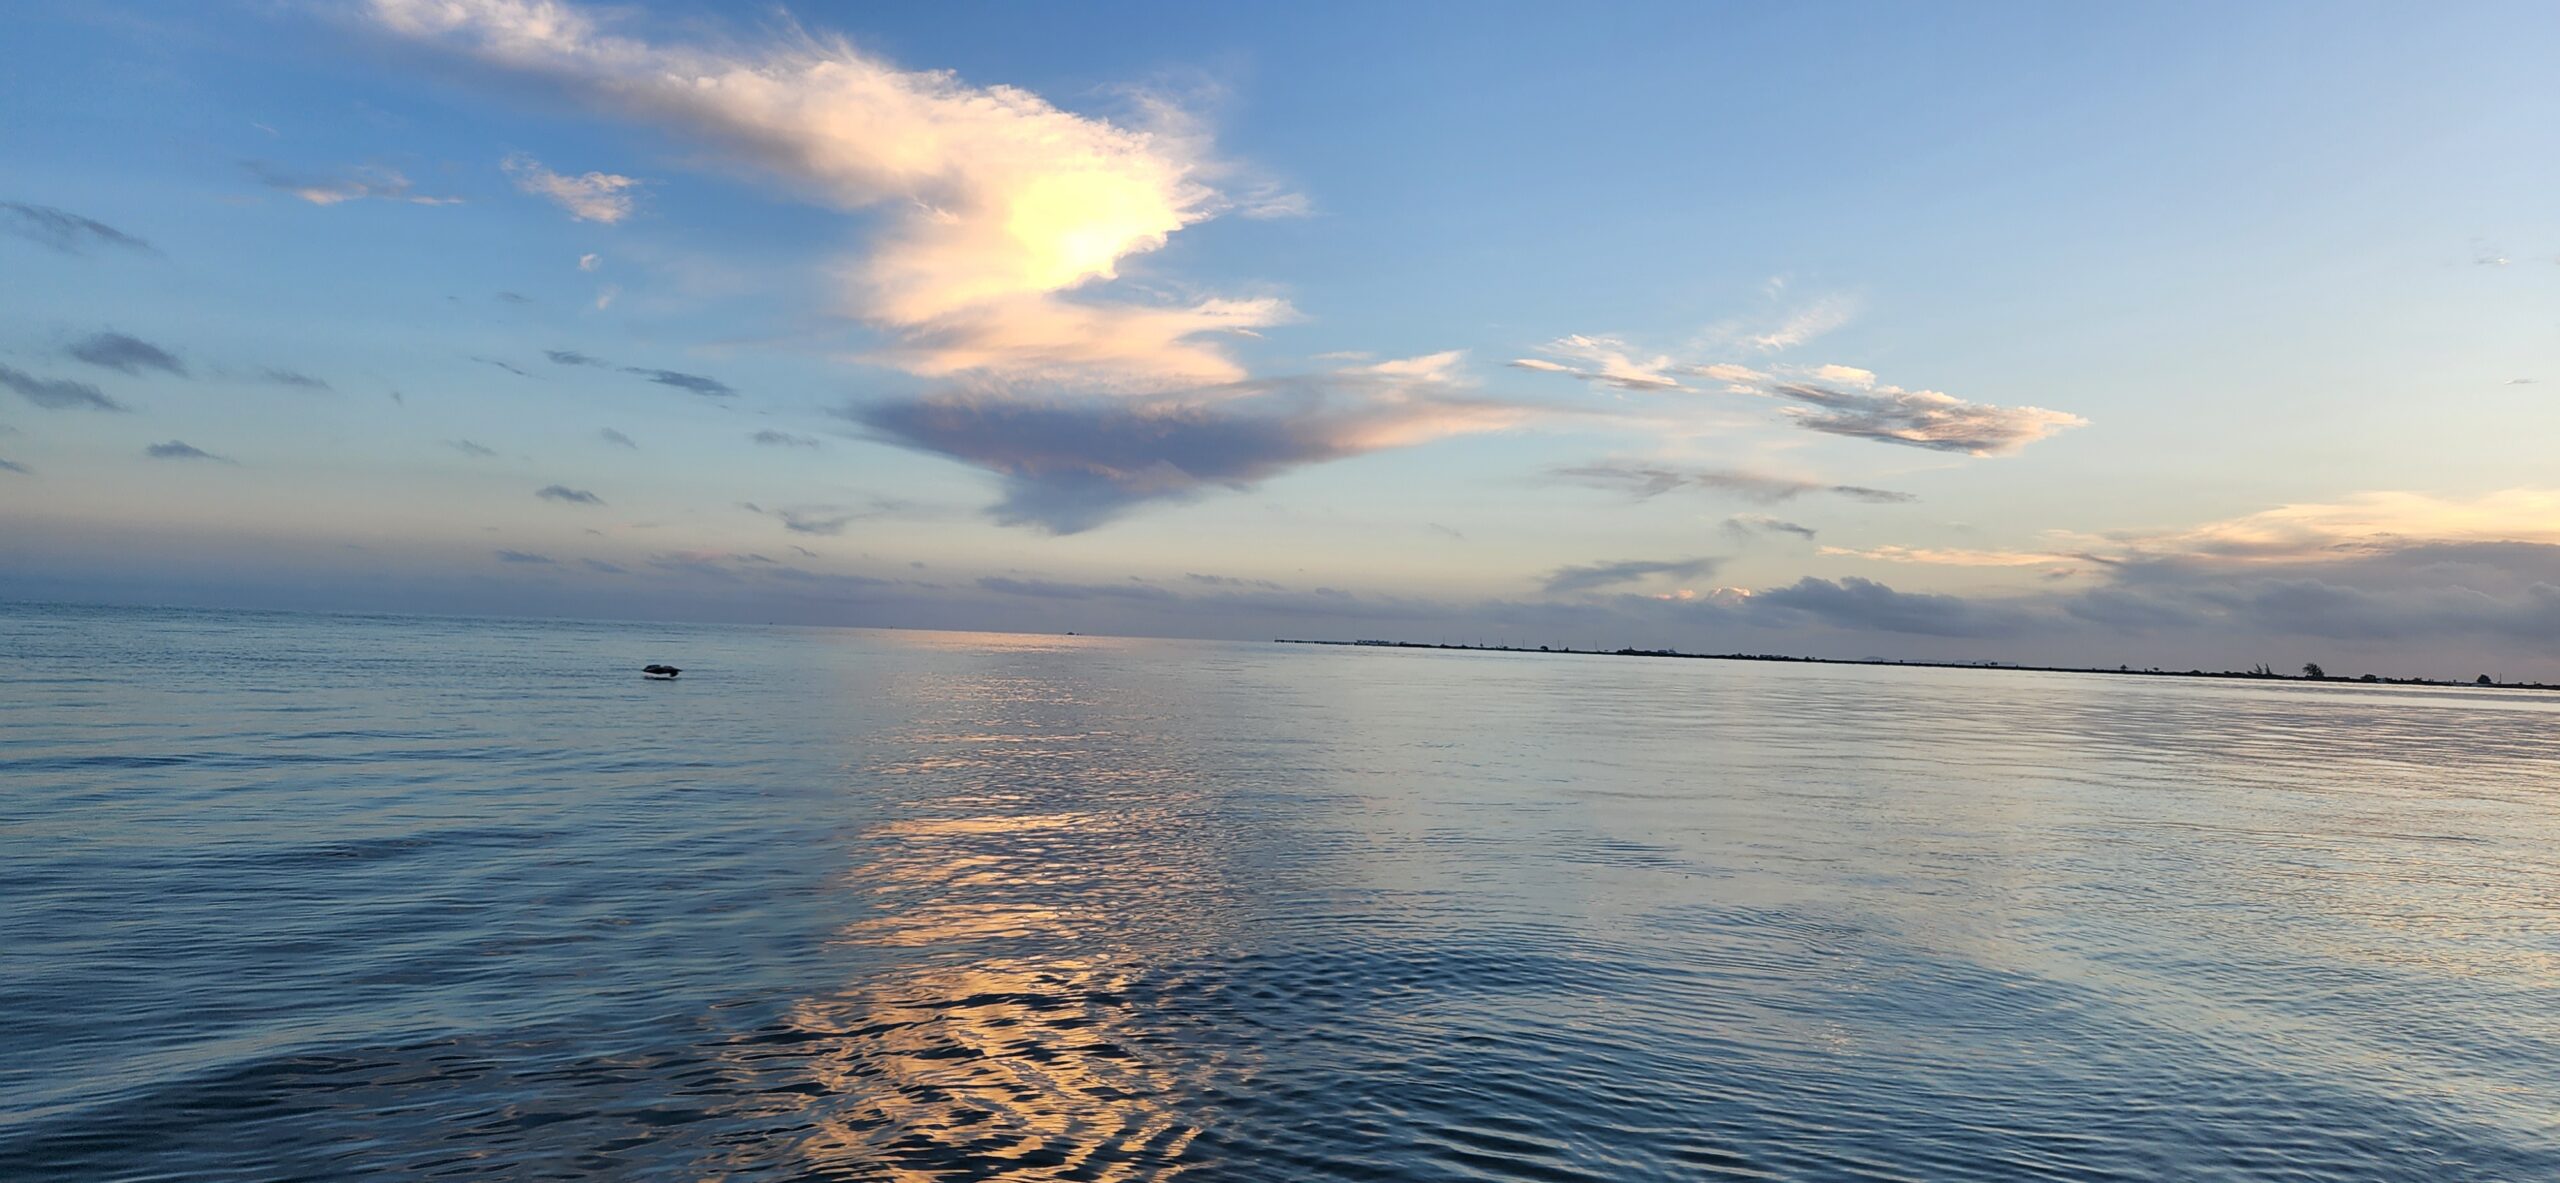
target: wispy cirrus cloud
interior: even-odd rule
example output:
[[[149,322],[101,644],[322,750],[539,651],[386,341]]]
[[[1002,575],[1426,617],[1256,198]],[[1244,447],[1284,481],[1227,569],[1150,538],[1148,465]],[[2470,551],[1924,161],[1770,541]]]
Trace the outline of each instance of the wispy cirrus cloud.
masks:
[[[550,199],[577,220],[613,224],[629,216],[635,207],[634,192],[642,183],[633,177],[592,171],[577,175],[566,175],[552,171],[527,154],[515,154],[502,161],[502,168],[521,191]]]
[[[1857,303],[1852,297],[1834,295],[1817,299],[1794,310],[1775,326],[1759,331],[1745,334],[1744,339],[1749,346],[1763,352],[1778,352],[1798,347],[1846,325],[1856,315]]]
[[[1560,567],[1543,577],[1542,590],[1551,596],[1589,593],[1657,577],[1690,578],[1713,574],[1722,564],[1722,559],[1713,556],[1679,560],[1629,560]]]
[[[741,508],[777,520],[790,532],[813,536],[839,536],[853,523],[912,512],[915,508],[911,503],[893,498],[875,497],[863,505],[815,504],[775,507],[765,507],[752,502],[741,503]]]
[[[227,458],[204,450],[178,440],[172,440],[150,445],[143,450],[147,458],[165,460],[210,461],[225,463],[233,463]]]
[[[812,449],[820,448],[821,442],[814,437],[770,429],[762,429],[751,434],[749,440],[759,446]]]
[[[1512,367],[1560,374],[1625,390],[1655,391],[1681,389],[1683,384],[1670,373],[1677,364],[1667,354],[1638,358],[1627,343],[1617,337],[1570,335],[1539,347],[1540,357],[1517,358],[1508,363]]]
[[[598,434],[602,441],[613,446],[637,451],[638,445],[631,437],[613,428],[602,428]]]
[[[103,247],[155,255],[160,253],[151,243],[100,221],[51,206],[11,201],[0,201],[0,231],[66,254],[87,255],[92,248]]]
[[[497,560],[504,563],[530,565],[555,565],[555,559],[543,554],[504,549],[494,551]]]
[[[418,194],[412,182],[400,170],[378,165],[357,165],[323,176],[290,172],[266,161],[245,161],[245,168],[263,184],[315,205],[330,206],[351,201],[374,199],[433,206],[461,204],[463,198],[448,196]]]
[[[2032,406],[2002,406],[1969,402],[1937,391],[1905,389],[1890,385],[1784,381],[1767,384],[1768,393],[1812,407],[1786,409],[1799,427],[1830,434],[1975,456],[2007,455],[2065,430],[2086,425],[2088,421],[2078,415]]]
[[[564,503],[599,506],[605,503],[602,499],[590,491],[554,484],[538,489],[534,495],[540,499]]]
[[[1883,545],[1864,549],[1823,546],[1816,552],[1824,556],[1857,558],[1883,562],[1962,567],[2004,567],[2051,566],[2082,561],[2090,556],[2047,551],[2000,550],[1957,548],[1914,547],[1898,545]]]
[[[445,446],[466,456],[478,459],[495,458],[498,454],[494,449],[467,439],[455,439],[445,441]]]
[[[706,376],[669,370],[638,367],[623,367],[624,372],[641,376],[653,383],[671,387],[707,397],[724,398],[736,395],[736,390],[720,380]]]
[[[846,308],[896,339],[879,358],[927,375],[983,374],[1163,388],[1240,380],[1243,370],[1204,336],[1278,324],[1292,315],[1286,303],[1272,297],[1214,298],[1167,304],[1107,303],[1068,295],[1119,279],[1126,260],[1158,250],[1177,232],[1236,206],[1209,183],[1219,170],[1198,127],[1166,104],[1145,108],[1148,126],[1128,126],[1065,111],[1018,87],[968,85],[947,72],[904,70],[840,40],[801,35],[716,49],[649,41],[608,31],[600,14],[553,0],[371,0],[374,19],[399,35],[468,55],[494,68],[546,80],[632,119],[667,127],[842,209],[886,209],[885,228],[850,271]]]
[[[1785,534],[1811,541],[1818,537],[1815,529],[1798,523],[1760,514],[1742,514],[1728,518],[1724,525],[1729,531],[1739,534]]]
[[[72,342],[65,350],[66,355],[88,364],[136,376],[148,371],[157,371],[180,377],[189,377],[188,368],[173,352],[131,335],[111,330],[105,330],[86,335]]]
[[[5,387],[33,405],[50,410],[77,409],[117,412],[129,410],[126,406],[110,397],[93,384],[75,380],[45,378],[29,374],[11,367],[0,365],[0,387]]]
[[[296,370],[274,367],[264,367],[251,372],[250,376],[256,380],[270,384],[302,389],[333,392],[334,388],[327,381]]]
[[[1871,370],[1838,364],[1776,366],[1765,370],[1730,362],[1682,363],[1665,354],[1646,356],[1619,338],[1571,335],[1540,347],[1541,357],[1514,359],[1513,367],[1561,375],[1654,396],[1688,392],[1683,374],[1720,383],[1722,393],[1757,396],[1800,404],[1782,408],[1789,421],[1799,427],[1828,434],[1979,456],[2006,455],[2088,421],[2078,415],[2032,406],[2005,406],[1973,402],[1934,390],[1913,390],[1881,383]],[[1777,348],[1809,339],[1812,329],[1846,314],[1845,307],[1826,302],[1798,315],[1783,330],[1751,339],[1756,347]]]
[[[1647,499],[1680,489],[1727,494],[1757,503],[1774,504],[1813,494],[1833,495],[1856,501],[1883,504],[1917,501],[1916,495],[1898,491],[1736,470],[1683,468],[1657,464],[1611,461],[1557,469],[1553,474],[1560,478]]]

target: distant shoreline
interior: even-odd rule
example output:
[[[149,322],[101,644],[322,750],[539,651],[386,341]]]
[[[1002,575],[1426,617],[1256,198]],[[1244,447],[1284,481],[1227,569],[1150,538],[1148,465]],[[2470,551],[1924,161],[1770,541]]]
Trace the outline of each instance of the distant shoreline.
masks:
[[[2482,689],[2560,691],[2560,685],[2532,682],[2474,682],[2421,678],[2394,678],[2375,675],[2316,677],[2252,671],[2218,671],[2056,666],[1987,662],[1824,658],[1771,654],[1723,653],[1690,653],[1667,649],[1584,650],[1569,648],[1476,645],[1374,640],[1331,640],[1276,638],[1278,644],[1561,655],[1666,658],[1702,660],[2036,672],[2322,684],[2413,686]]]

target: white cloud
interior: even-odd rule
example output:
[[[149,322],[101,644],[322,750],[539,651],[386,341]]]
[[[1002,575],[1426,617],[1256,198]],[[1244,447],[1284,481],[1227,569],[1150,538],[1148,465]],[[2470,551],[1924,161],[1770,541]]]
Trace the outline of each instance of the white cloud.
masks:
[[[585,11],[551,0],[372,0],[376,19],[401,35],[459,48],[492,65],[552,81],[636,119],[666,124],[843,209],[889,209],[887,229],[847,272],[848,309],[900,338],[882,357],[922,373],[1054,377],[1073,369],[1132,387],[1235,381],[1242,369],[1202,336],[1281,323],[1292,313],[1278,298],[1200,300],[1171,307],[1072,301],[1066,295],[1117,279],[1127,259],[1160,249],[1175,232],[1231,207],[1201,178],[1214,171],[1199,138],[1180,129],[1127,127],[1058,109],[1034,93],[1007,86],[973,86],[946,72],[901,70],[840,40],[801,35],[754,48],[710,49],[648,42],[607,32]]]
[[[1801,345],[1847,324],[1856,311],[1856,302],[1848,297],[1833,296],[1817,300],[1793,312],[1779,326],[1747,337],[1748,345],[1765,352],[1778,352]]]
[[[1681,390],[1682,384],[1668,373],[1675,363],[1666,355],[1638,359],[1625,341],[1611,336],[1576,335],[1568,336],[1538,347],[1548,358],[1521,358],[1508,363],[1515,367],[1569,375],[1582,380],[1634,391]]]
[[[600,255],[593,253],[580,255],[578,262],[578,268],[583,272],[594,272],[601,266],[602,260]]]
[[[1969,567],[2003,567],[2042,566],[2079,561],[2082,556],[2048,552],[1916,547],[1886,545],[1862,550],[1827,546],[1820,547],[1817,553],[1824,556],[1845,557],[1900,563]]]
[[[417,194],[410,179],[396,169],[373,165],[355,166],[334,177],[314,178],[286,173],[262,163],[251,163],[250,171],[267,184],[315,205],[329,206],[353,200],[378,199],[433,206],[462,204],[463,198]]]
[[[629,215],[635,206],[632,192],[641,182],[634,178],[592,171],[575,177],[554,172],[530,157],[519,153],[504,160],[501,166],[523,192],[551,199],[578,220],[615,224]]]

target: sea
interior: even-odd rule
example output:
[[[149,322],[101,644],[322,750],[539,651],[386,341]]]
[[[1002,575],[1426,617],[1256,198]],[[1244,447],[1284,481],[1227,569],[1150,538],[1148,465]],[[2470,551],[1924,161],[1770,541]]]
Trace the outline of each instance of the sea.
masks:
[[[2511,691],[1021,635],[0,605],[0,1180],[1842,1180],[2502,1181],[2560,1180],[2560,695]]]

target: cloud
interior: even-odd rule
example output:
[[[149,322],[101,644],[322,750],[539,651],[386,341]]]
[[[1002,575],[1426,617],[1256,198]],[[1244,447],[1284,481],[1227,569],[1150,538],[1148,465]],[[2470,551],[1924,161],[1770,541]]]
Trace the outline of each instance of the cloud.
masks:
[[[1683,385],[1667,372],[1676,364],[1666,354],[1637,359],[1626,342],[1615,337],[1571,335],[1538,347],[1547,358],[1523,358],[1507,363],[1514,367],[1560,374],[1625,390],[1654,391],[1681,389]]]
[[[1166,589],[1145,583],[1109,584],[1084,584],[994,576],[976,579],[976,587],[1005,595],[1051,599],[1079,600],[1111,598],[1151,601],[1172,601],[1179,597]]]
[[[417,195],[410,180],[396,169],[375,165],[354,166],[328,178],[288,173],[266,162],[249,160],[244,166],[261,182],[314,205],[329,206],[354,200],[377,199],[432,206],[461,204],[461,197]]]
[[[501,166],[523,192],[548,198],[570,213],[575,220],[615,224],[629,215],[635,206],[632,191],[641,184],[636,178],[591,171],[574,177],[551,171],[529,156],[517,153],[503,161]],[[584,261],[595,257],[590,255],[581,260],[581,270],[593,270]]]
[[[1884,584],[1855,577],[1835,581],[1806,576],[1793,585],[1756,592],[1747,601],[1754,611],[1776,610],[1803,615],[1837,628],[1956,637],[1986,637],[2012,635],[2028,626],[2028,618],[2022,613],[1953,596],[1902,592]]]
[[[1776,352],[1799,346],[1845,325],[1856,314],[1856,300],[1835,296],[1817,300],[1792,313],[1777,327],[1746,337],[1748,345],[1765,352]]]
[[[1709,556],[1685,560],[1659,561],[1632,560],[1560,567],[1544,577],[1543,590],[1550,595],[1581,594],[1660,576],[1687,578],[1710,575],[1721,566],[1723,560]]]
[[[625,568],[609,562],[589,558],[580,560],[580,565],[590,570],[605,574],[620,575],[628,573]]]
[[[1837,484],[1734,470],[1685,469],[1639,464],[1604,462],[1555,470],[1555,476],[1598,487],[1621,491],[1644,500],[1683,488],[1731,494],[1756,503],[1775,504],[1818,493],[1871,503],[1904,503],[1918,500],[1913,494],[1855,485]]]
[[[258,380],[278,385],[324,391],[334,391],[329,383],[321,379],[293,370],[269,367],[258,370],[253,376]]]
[[[464,455],[476,458],[494,458],[499,454],[494,450],[468,439],[445,440],[446,446]]]
[[[602,258],[599,254],[589,253],[580,255],[577,261],[578,269],[583,272],[594,272],[602,265]]]
[[[130,409],[109,397],[93,384],[74,380],[40,378],[6,366],[0,366],[0,387],[5,387],[37,406],[48,409],[86,409],[116,412]]]
[[[1091,529],[1143,504],[1186,500],[1216,488],[1240,490],[1297,467],[1458,435],[1509,428],[1532,417],[1528,408],[1471,397],[1454,380],[1455,354],[1440,354],[1302,378],[1241,383],[1137,403],[1117,400],[1036,403],[955,395],[854,406],[843,412],[883,441],[969,463],[1003,477],[1003,497],[992,511],[999,521],[1066,534]]]
[[[1781,533],[1797,536],[1809,541],[1817,538],[1817,531],[1810,527],[1765,515],[1745,514],[1728,518],[1725,524],[1728,529],[1741,534],[1757,533],[1766,534]]]
[[[1838,384],[1781,381],[1767,385],[1768,393],[1812,405],[1820,410],[1787,409],[1797,426],[1830,434],[1978,456],[2005,455],[2069,428],[2087,425],[2081,416],[2035,407],[2005,407],[1969,402],[1939,392],[1906,390],[1895,386],[1862,384],[1857,390]]]
[[[513,291],[500,291],[495,294],[495,298],[503,302],[518,305],[528,305],[534,303],[532,298]]]
[[[5,459],[0,459],[0,470],[20,475],[33,475],[33,470],[23,464]]]
[[[980,374],[1162,389],[1240,380],[1242,370],[1203,335],[1256,329],[1290,319],[1289,306],[1274,298],[1203,299],[1167,304],[1102,303],[1069,296],[1118,279],[1130,259],[1162,248],[1174,233],[1236,207],[1209,183],[1221,172],[1196,124],[1167,103],[1146,104],[1147,126],[1127,126],[1068,112],[1019,87],[969,85],[946,71],[905,71],[837,39],[795,34],[763,44],[713,48],[650,42],[611,32],[589,11],[551,0],[372,0],[373,17],[396,34],[463,53],[497,69],[544,80],[627,117],[669,128],[842,210],[883,210],[882,226],[867,255],[847,266],[846,308],[896,339],[878,358],[929,375]]]
[[[148,242],[101,222],[54,207],[20,202],[0,202],[0,231],[35,242],[66,254],[86,255],[91,247],[107,247],[157,255],[159,251]]]
[[[1565,337],[1540,348],[1547,357],[1514,359],[1513,367],[1563,375],[1632,392],[1662,394],[1687,389],[1671,375],[1679,371],[1723,382],[1726,393],[1767,396],[1809,405],[1783,409],[1795,425],[1825,433],[1979,456],[2006,455],[2069,428],[2087,425],[2081,416],[2035,407],[2006,407],[1970,402],[1943,393],[1881,384],[1873,371],[1841,364],[1781,368],[1777,375],[1730,363],[1681,364],[1665,354],[1639,359],[1619,338],[1578,336]],[[1799,315],[1799,327],[1815,323]],[[1774,337],[1752,338],[1764,346]]]
[[[582,366],[607,367],[609,363],[589,355],[571,350],[544,350],[545,356],[553,363],[566,366]]]
[[[642,376],[654,383],[684,390],[708,397],[728,397],[736,394],[735,390],[719,380],[704,376],[668,370],[637,367],[623,367],[624,372]]]
[[[144,451],[149,458],[169,460],[200,460],[228,462],[227,458],[222,457],[177,440],[150,445]]]
[[[512,564],[554,565],[554,560],[547,555],[503,549],[494,552],[499,561]]]
[[[2087,556],[2043,551],[2022,551],[1916,547],[1885,545],[1862,550],[1825,546],[1817,552],[1824,556],[1857,558],[1887,562],[1964,567],[2001,567],[2042,566],[2083,561]]]
[[[599,438],[608,444],[627,449],[637,450],[637,444],[629,437],[620,431],[610,428],[602,428],[599,433]]]
[[[803,448],[813,449],[820,446],[820,441],[812,437],[768,429],[754,432],[749,438],[753,442],[761,446]]]
[[[101,331],[84,337],[72,343],[65,351],[69,356],[89,364],[137,376],[147,369],[187,378],[189,372],[183,362],[171,352],[141,339],[115,331]]]
[[[776,519],[790,532],[815,536],[838,536],[853,522],[881,517],[907,508],[906,503],[885,499],[875,499],[869,507],[851,508],[838,505],[808,505],[789,507],[766,508],[751,502],[741,504],[743,509]]]
[[[1241,578],[1198,573],[1186,573],[1184,579],[1193,583],[1207,586],[1231,588],[1248,588],[1275,591],[1285,591],[1284,585],[1269,580]]]
[[[495,367],[520,377],[531,378],[535,376],[522,368],[504,360],[492,358],[474,356],[470,360]]]
[[[555,484],[544,487],[536,492],[536,496],[542,499],[567,503],[590,505],[603,505],[603,500],[591,492]]]

